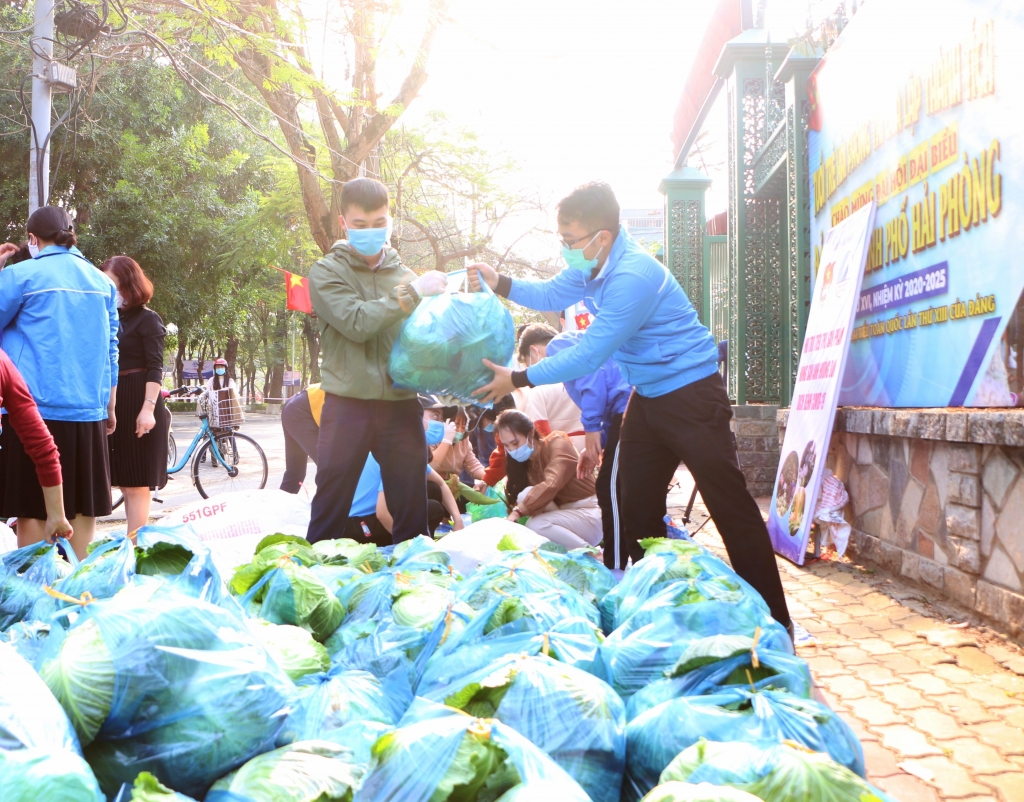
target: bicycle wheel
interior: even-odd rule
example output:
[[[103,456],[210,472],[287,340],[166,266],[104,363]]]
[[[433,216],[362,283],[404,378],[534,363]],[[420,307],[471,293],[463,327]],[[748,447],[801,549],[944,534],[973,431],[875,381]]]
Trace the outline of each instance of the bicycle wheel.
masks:
[[[174,467],[177,462],[177,448],[175,439],[172,431],[168,431],[168,438],[167,467],[169,469]]]
[[[257,442],[246,435],[234,433],[216,435],[217,447],[229,469],[225,470],[213,454],[210,440],[205,441],[192,460],[192,475],[197,490],[204,499],[222,493],[265,488],[268,476],[268,464],[264,452]]]
[[[123,493],[117,490],[116,495],[112,495],[112,510],[115,510],[124,503],[124,498]]]

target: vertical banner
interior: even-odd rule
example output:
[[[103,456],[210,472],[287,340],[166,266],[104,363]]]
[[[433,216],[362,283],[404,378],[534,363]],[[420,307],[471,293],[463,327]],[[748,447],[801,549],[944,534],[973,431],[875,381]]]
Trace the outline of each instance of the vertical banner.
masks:
[[[829,230],[822,252],[819,275],[813,290],[811,305],[770,511],[768,526],[775,551],[798,564],[803,564],[820,487],[825,458],[833,427],[840,383],[845,367],[875,212],[873,201]]]

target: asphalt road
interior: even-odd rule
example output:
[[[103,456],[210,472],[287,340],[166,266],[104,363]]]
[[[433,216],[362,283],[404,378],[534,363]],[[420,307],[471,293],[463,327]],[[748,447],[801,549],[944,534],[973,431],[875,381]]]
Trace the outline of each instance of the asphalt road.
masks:
[[[266,488],[278,488],[284,472],[284,440],[279,416],[261,415],[249,415],[240,431],[257,441],[267,457],[269,470]],[[151,520],[156,519],[175,509],[201,499],[191,480],[190,466],[186,466],[179,474],[169,476],[168,485],[157,495],[164,503],[153,503],[151,510]],[[199,429],[199,421],[195,417],[174,415],[172,427],[177,445],[179,460]],[[123,504],[110,516],[100,519],[100,529],[114,529],[125,526],[125,515]],[[313,491],[312,480],[315,476],[315,467],[311,463],[307,482]]]

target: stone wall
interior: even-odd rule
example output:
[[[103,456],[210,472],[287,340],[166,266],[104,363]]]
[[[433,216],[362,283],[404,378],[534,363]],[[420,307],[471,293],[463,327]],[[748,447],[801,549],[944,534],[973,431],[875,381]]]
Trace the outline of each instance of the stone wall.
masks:
[[[845,408],[838,411],[827,464],[846,485],[851,499],[845,515],[854,527],[851,548],[858,556],[903,576],[922,583],[1006,628],[1016,637],[1024,636],[1024,439],[1024,411],[908,410]],[[780,441],[785,427],[786,411],[779,412]]]
[[[780,450],[780,436],[776,418],[780,408],[773,405],[734,405],[733,429],[736,436],[738,456],[741,469],[747,481],[748,489],[754,497],[771,496],[778,466]]]

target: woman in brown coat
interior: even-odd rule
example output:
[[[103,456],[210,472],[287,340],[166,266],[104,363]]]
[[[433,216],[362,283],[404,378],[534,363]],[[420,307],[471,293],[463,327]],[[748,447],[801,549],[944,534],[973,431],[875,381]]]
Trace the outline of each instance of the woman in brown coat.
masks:
[[[529,517],[526,526],[546,538],[570,549],[598,545],[602,539],[601,517],[593,478],[579,479],[577,475],[578,452],[563,432],[553,432],[546,436],[539,436],[531,418],[517,410],[507,410],[498,417],[495,425],[498,438],[503,445],[507,455],[508,495],[513,507],[508,519],[516,522],[522,517]]]

